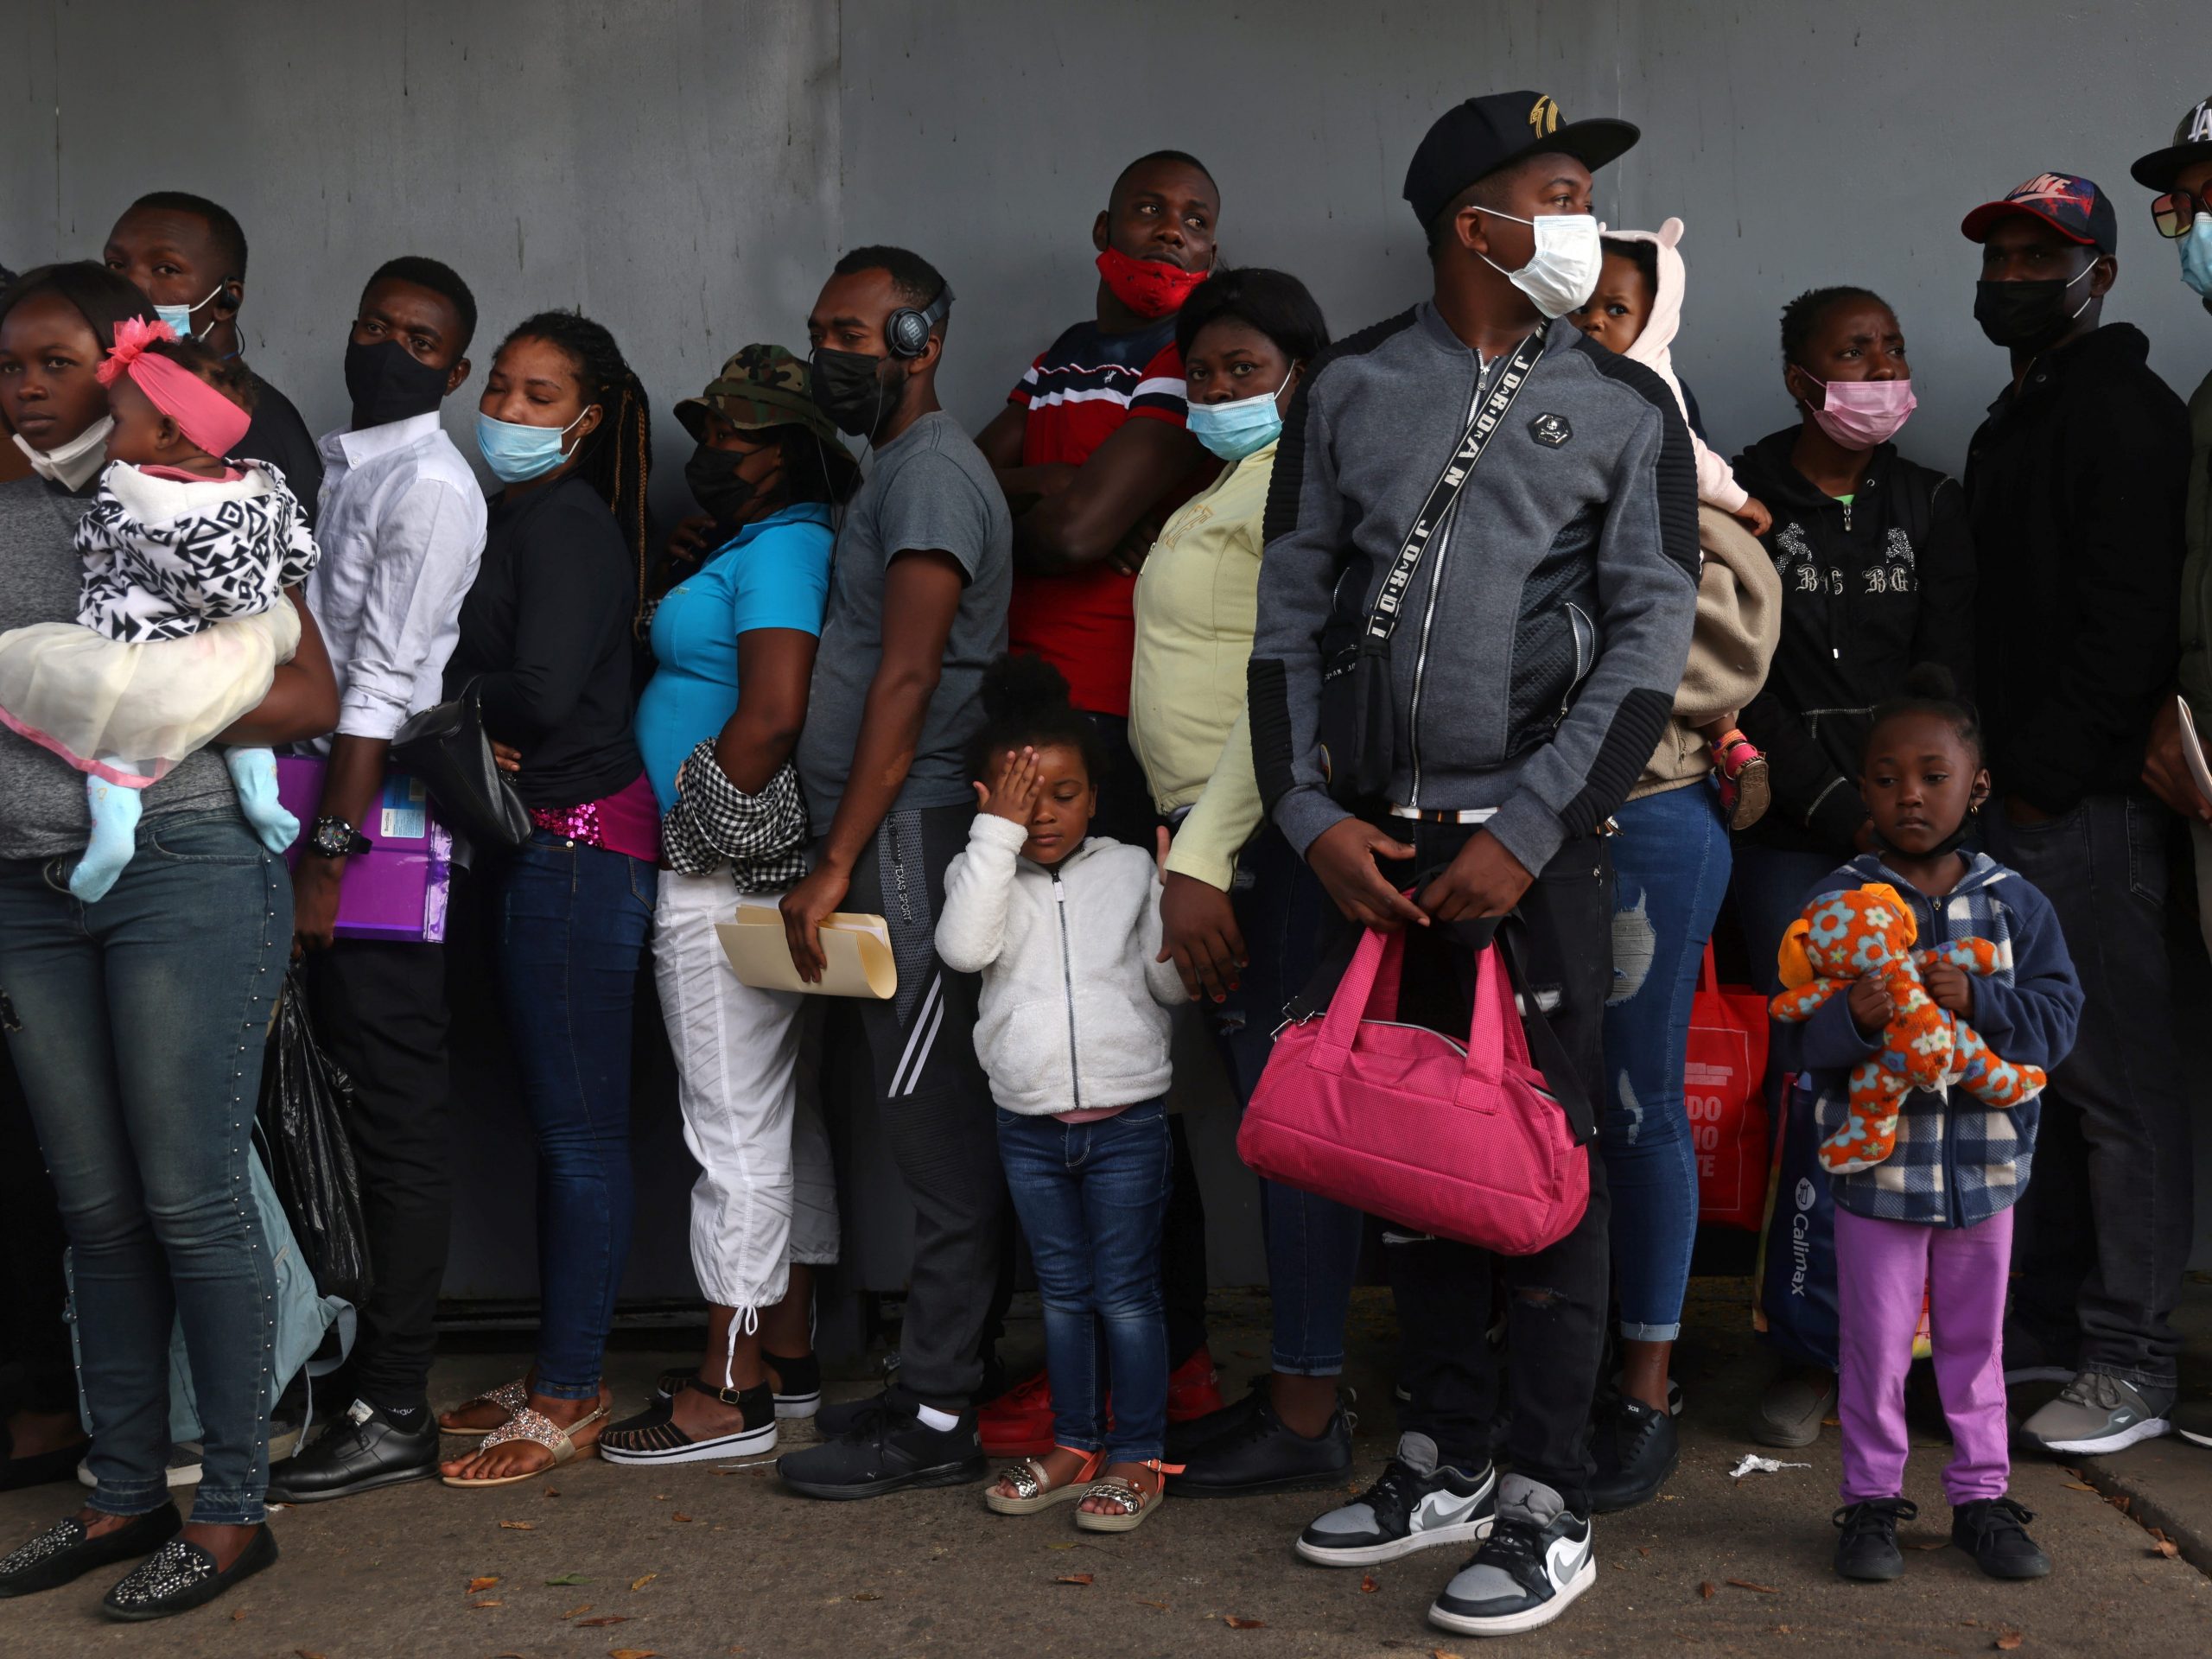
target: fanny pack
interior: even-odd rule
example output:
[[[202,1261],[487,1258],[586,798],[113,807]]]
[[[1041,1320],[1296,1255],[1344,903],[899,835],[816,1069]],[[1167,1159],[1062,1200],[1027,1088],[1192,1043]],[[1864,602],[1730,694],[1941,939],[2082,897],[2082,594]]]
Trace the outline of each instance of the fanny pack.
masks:
[[[1541,326],[1516,346],[1489,394],[1482,399],[1414,520],[1355,639],[1324,650],[1318,724],[1327,792],[1341,804],[1351,805],[1382,796],[1389,784],[1394,736],[1390,649],[1402,607],[1431,538],[1445,531],[1471,474],[1543,351],[1546,328]]]

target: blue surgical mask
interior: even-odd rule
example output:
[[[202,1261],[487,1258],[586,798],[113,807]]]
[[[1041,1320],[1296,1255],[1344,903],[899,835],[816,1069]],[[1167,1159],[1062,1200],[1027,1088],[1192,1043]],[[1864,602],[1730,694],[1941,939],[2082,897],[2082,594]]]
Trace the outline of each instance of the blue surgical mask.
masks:
[[[1283,423],[1277,402],[1283,386],[1290,385],[1289,376],[1275,391],[1219,404],[1190,404],[1187,413],[1188,429],[1207,450],[1228,462],[1239,461],[1278,440]]]
[[[2212,298],[2212,213],[2200,213],[2196,215],[2190,228],[2178,243],[2182,277],[2186,285],[2202,298]]]
[[[476,435],[480,450],[493,474],[505,483],[528,482],[553,470],[568,459],[561,440],[590,411],[589,406],[565,428],[556,429],[503,422],[479,412],[476,418]]]
[[[199,302],[181,306],[156,304],[154,308],[160,321],[168,325],[180,340],[193,339],[192,316],[194,310],[207,304],[222,292],[222,284],[219,284]]]

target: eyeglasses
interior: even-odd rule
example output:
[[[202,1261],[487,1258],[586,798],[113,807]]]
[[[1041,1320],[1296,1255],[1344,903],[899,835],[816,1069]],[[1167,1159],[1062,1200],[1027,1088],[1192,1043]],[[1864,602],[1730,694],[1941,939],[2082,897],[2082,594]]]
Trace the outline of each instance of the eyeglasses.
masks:
[[[2152,205],[2154,224],[2159,234],[2169,239],[2177,239],[2187,234],[2196,214],[2212,212],[2212,202],[2189,191],[2177,189],[2156,197]]]

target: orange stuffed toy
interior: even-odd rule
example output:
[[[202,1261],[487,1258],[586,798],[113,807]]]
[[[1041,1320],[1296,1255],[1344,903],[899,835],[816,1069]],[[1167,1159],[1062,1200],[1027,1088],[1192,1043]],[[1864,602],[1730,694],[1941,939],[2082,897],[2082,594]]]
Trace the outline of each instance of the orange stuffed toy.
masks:
[[[1857,979],[1877,978],[1890,994],[1895,1012],[1883,1031],[1883,1047],[1850,1071],[1847,1121],[1818,1149],[1823,1167],[1840,1175],[1869,1168],[1891,1156],[1904,1097],[1916,1089],[1945,1091],[1955,1083],[1989,1105],[2009,1109],[2037,1096],[2047,1080],[2040,1068],[2004,1063],[1969,1025],[1935,1004],[1922,980],[1920,968],[1941,961],[1986,977],[1998,967],[1996,946],[1976,938],[1915,953],[1917,925],[1913,910],[1890,885],[1871,884],[1819,899],[1788,930],[1777,958],[1784,990],[1770,1003],[1772,1016],[1783,1021],[1803,1022]]]

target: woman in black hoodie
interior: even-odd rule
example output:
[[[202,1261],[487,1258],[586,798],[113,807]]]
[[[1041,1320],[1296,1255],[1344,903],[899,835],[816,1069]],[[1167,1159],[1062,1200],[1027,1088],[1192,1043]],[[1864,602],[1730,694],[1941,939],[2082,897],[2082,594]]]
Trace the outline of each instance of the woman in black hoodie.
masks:
[[[1891,308],[1863,288],[1814,289],[1788,303],[1781,321],[1784,386],[1799,408],[1799,423],[1764,438],[1732,463],[1739,483],[1773,512],[1772,528],[1761,537],[1783,580],[1782,633],[1764,687],[1738,723],[1769,758],[1773,805],[1737,842],[1731,892],[1751,960],[1776,992],[1776,950],[1814,881],[1871,846],[1872,825],[1857,785],[1859,753],[1875,704],[1895,694],[1914,664],[1941,662],[1971,695],[1975,563],[1961,490],[1953,478],[1905,460],[1890,440],[1913,407],[1904,342]],[[1834,1353],[1794,1355],[1810,1368],[1780,1376],[1762,1403],[1753,1433],[1768,1445],[1809,1444],[1832,1401]],[[1778,1076],[1768,1077],[1770,1104],[1777,1103]]]

